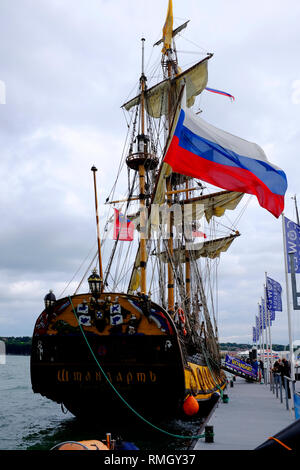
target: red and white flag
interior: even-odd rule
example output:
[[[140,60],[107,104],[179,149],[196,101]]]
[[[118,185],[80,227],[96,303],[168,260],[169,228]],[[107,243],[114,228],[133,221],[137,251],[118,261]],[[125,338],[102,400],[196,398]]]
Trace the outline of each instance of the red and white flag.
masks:
[[[114,217],[114,225],[113,238],[114,240],[127,241],[133,241],[134,237],[134,231],[135,227],[133,222],[129,219],[128,219],[126,215],[121,214],[117,209],[114,209],[115,212]]]

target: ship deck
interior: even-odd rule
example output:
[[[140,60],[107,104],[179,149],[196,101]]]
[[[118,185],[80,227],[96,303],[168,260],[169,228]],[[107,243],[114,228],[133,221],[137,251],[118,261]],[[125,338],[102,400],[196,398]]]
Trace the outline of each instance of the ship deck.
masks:
[[[292,406],[291,400],[289,400],[289,411],[286,407],[285,392],[283,391],[283,400],[281,404],[280,392],[276,398],[276,392],[270,391],[270,384],[263,384],[251,382],[247,382],[243,378],[237,377],[233,383],[233,387],[228,386],[225,392],[229,398],[228,404],[220,400],[216,409],[206,425],[213,426],[214,439],[214,443],[206,443],[204,437],[198,440],[193,450],[253,450],[268,439],[269,437],[273,436],[295,421],[295,415]],[[300,382],[296,382],[296,391],[299,392],[300,386]]]

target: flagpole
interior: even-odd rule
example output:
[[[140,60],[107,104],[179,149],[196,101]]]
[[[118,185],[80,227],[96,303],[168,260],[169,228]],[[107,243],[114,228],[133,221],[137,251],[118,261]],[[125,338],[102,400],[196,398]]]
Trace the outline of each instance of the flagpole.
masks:
[[[258,322],[258,327],[257,329],[258,333],[258,341],[257,345],[258,344],[257,348],[258,348],[258,345],[261,351],[260,342],[260,331],[259,324]],[[255,314],[255,323],[257,328],[257,321],[256,323],[256,321],[257,317]],[[258,350],[257,350],[257,354],[258,354]]]
[[[269,336],[270,344],[270,356],[271,354],[270,360],[270,364],[272,370],[273,365],[273,361],[272,346],[271,327],[271,325],[270,312],[268,308],[267,295],[267,272],[265,272],[265,282],[266,280],[265,289],[265,295],[266,309],[268,321]]]
[[[285,227],[284,216],[282,213],[282,223],[283,243],[284,259],[285,271],[286,293],[287,310],[288,322],[289,348],[290,346],[290,356],[291,376],[292,380],[295,380],[294,356],[293,351],[292,331],[291,324],[290,300],[289,286],[288,279],[288,266],[286,248],[286,236]]]
[[[267,312],[266,308],[265,289],[265,284],[264,286],[264,298],[261,299],[263,303],[264,309],[263,316],[265,327],[266,344],[267,360],[267,371],[269,382],[270,380],[270,368],[269,349],[269,338],[268,331]]]
[[[266,334],[264,326],[264,320],[263,309],[262,311],[262,328],[263,342],[264,360],[264,367],[265,365],[265,361],[267,357],[267,352],[266,347],[267,349],[267,344]],[[265,383],[268,383],[268,363],[267,361],[266,374],[266,379]]]
[[[295,208],[296,212],[297,224],[300,225],[299,216],[298,208],[297,204],[296,193],[293,198],[292,196],[292,198],[295,202]]]
[[[101,290],[104,290],[103,279],[102,258],[101,253],[101,248],[100,231],[99,224],[98,207],[97,192],[96,175],[97,169],[94,165],[91,169],[93,173],[94,188],[95,202],[96,221],[97,231],[97,239],[98,253],[99,271],[101,282]]]
[[[256,318],[256,314],[254,319],[255,319],[254,325],[255,323],[256,339],[256,345],[257,361],[258,359],[258,349],[259,333],[257,329]]]
[[[262,362],[263,364],[262,355],[262,334],[260,326],[260,322],[259,311],[258,313],[258,317],[259,323],[258,321],[259,329],[259,335],[260,351],[260,359]],[[263,375],[263,380],[264,378],[264,371],[262,371]]]
[[[260,334],[259,323],[257,326],[257,315],[255,315],[255,319],[256,335],[256,349],[257,359],[258,363],[259,361],[258,347],[260,347]],[[261,382],[261,373],[260,375],[260,384]],[[259,369],[257,370],[260,370],[260,362],[259,365]],[[257,327],[258,325],[258,329]]]
[[[261,339],[262,343],[261,354],[261,358],[263,362],[263,367],[265,370],[265,348],[264,337],[263,318],[263,313],[261,309],[259,308],[261,307],[259,302],[258,302],[259,320],[260,320],[261,328]],[[264,381],[266,384],[266,377],[264,373]]]

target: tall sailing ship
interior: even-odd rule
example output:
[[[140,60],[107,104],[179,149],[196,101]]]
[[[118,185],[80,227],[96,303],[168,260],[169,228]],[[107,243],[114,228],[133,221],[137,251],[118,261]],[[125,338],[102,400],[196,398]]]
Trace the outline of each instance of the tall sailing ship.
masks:
[[[111,208],[114,231],[105,268],[101,265],[108,240],[100,239],[95,166],[93,169],[98,236],[97,267],[89,272],[89,292],[79,293],[57,299],[51,291],[45,298],[45,308],[36,321],[32,340],[31,373],[33,391],[61,404],[76,416],[104,416],[114,410],[116,417],[134,411],[145,417],[194,415],[205,419],[226,387],[226,376],[222,369],[218,340],[216,283],[213,279],[221,253],[226,251],[239,233],[235,228],[225,229],[219,221],[226,211],[235,210],[246,192],[257,195],[257,191],[245,190],[241,176],[235,188],[228,173],[217,168],[215,154],[226,159],[226,147],[231,145],[229,158],[233,161],[240,144],[245,146],[246,157],[267,161],[256,145],[217,130],[200,119],[191,108],[197,96],[206,88],[208,79],[207,66],[213,54],[209,54],[183,72],[179,67],[175,43],[176,36],[186,27],[188,22],[173,30],[172,0],[169,5],[162,39],[154,45],[162,47],[161,63],[163,76],[160,82],[148,88],[144,65],[144,39],[142,39],[142,68],[137,96],[122,105],[130,120],[128,145],[119,168],[127,167],[128,187],[124,199],[113,200],[117,180],[107,202]],[[212,164],[211,172],[194,164],[191,156],[202,152]],[[202,130],[200,151],[197,131],[199,124]],[[260,204],[268,206],[259,192]],[[138,240],[131,241],[134,234],[138,234]],[[178,146],[183,147],[184,154],[179,153]],[[267,209],[275,213],[274,204]],[[272,165],[274,172],[281,171]],[[277,204],[282,204],[278,194]]]

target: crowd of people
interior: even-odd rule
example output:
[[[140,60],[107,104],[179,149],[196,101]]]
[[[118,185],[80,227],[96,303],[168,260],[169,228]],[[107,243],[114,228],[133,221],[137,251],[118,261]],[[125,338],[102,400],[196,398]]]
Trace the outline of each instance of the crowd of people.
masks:
[[[276,360],[271,370],[274,374],[280,374],[281,378],[281,381],[284,387],[284,377],[290,377],[290,364],[288,360],[284,358],[282,360],[280,359]],[[260,381],[265,378],[264,377],[264,366],[263,361],[256,358],[252,361],[249,357],[245,361],[255,367],[257,369],[257,373]],[[289,387],[289,383],[287,383],[288,387],[288,394],[290,395]]]

